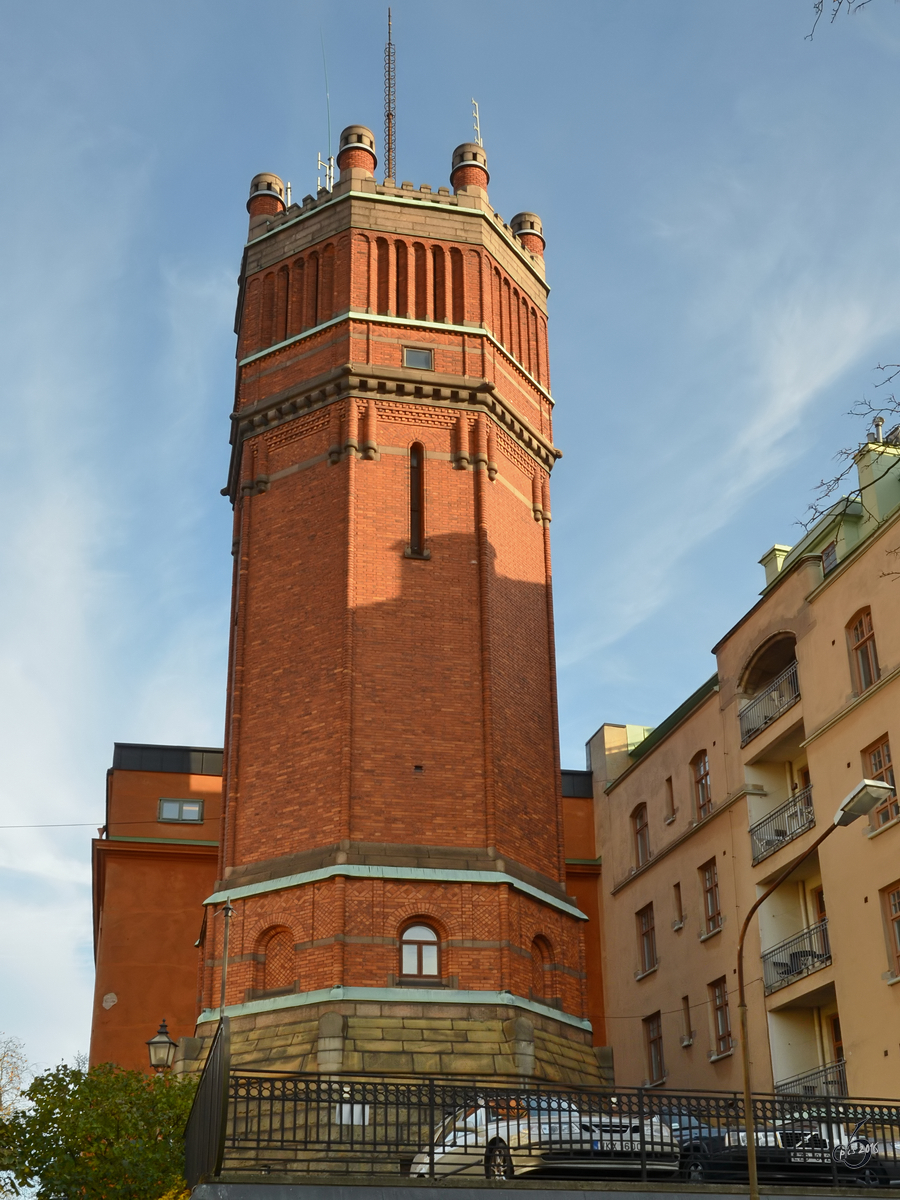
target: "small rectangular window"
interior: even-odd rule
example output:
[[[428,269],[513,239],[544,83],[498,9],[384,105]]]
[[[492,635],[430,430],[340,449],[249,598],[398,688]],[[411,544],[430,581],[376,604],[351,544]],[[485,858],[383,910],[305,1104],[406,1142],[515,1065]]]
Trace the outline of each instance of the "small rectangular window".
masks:
[[[158,821],[163,822],[202,823],[203,819],[203,802],[198,800],[186,800],[166,798],[159,798]]]
[[[681,1043],[683,1047],[691,1046],[693,1039],[693,1035],[689,995],[682,996],[682,1034]]]
[[[680,882],[673,884],[673,896],[675,916],[673,924],[675,928],[680,928],[684,922],[684,916],[682,894]]]
[[[433,369],[433,350],[404,348],[404,366],[418,369],[429,370]]]
[[[822,553],[823,567],[823,573],[827,575],[837,564],[837,555],[835,542],[830,542],[824,549]]]
[[[675,819],[675,814],[674,790],[672,777],[667,777],[665,781],[665,811],[664,818],[667,823]]]

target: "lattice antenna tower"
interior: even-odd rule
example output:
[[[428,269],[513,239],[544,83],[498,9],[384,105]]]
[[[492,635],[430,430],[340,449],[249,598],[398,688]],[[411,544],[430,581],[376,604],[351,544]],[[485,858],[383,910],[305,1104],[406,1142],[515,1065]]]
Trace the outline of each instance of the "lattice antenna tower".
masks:
[[[476,100],[472,98],[471,102],[473,106],[473,117],[475,138],[475,142],[478,146],[483,147],[483,142],[481,134],[480,125],[479,106]]]
[[[396,73],[395,48],[392,39],[392,25],[391,10],[389,6],[388,11],[388,35],[384,55],[384,103],[385,107],[384,130],[384,169],[386,178],[396,179],[395,167],[396,149]]]

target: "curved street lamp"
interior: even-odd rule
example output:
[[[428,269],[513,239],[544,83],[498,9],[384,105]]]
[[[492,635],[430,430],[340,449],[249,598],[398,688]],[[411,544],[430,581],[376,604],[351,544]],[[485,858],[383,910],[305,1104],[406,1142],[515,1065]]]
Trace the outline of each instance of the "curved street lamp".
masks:
[[[752,1104],[746,996],[744,983],[743,952],[745,937],[752,919],[761,906],[803,861],[810,857],[836,828],[850,824],[859,817],[867,814],[894,789],[886,782],[863,779],[842,802],[831,825],[818,837],[800,857],[792,861],[749,909],[740,931],[737,956],[739,1022],[744,1100],[744,1119],[748,1159],[749,1193],[750,1200],[760,1200],[758,1179],[754,1116]]]
[[[158,1073],[171,1068],[176,1048],[176,1043],[169,1035],[165,1019],[163,1019],[155,1036],[146,1042],[148,1049],[151,1068]]]

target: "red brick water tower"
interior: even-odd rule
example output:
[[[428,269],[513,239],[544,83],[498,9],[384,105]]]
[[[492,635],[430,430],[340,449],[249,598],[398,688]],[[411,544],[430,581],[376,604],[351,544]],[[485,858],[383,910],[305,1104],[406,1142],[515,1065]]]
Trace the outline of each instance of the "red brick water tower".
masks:
[[[449,188],[375,182],[374,135],[361,125],[341,134],[338,183],[287,208],[281,179],[264,173],[252,181],[237,317],[238,365],[228,492],[234,506],[234,577],[224,774],[225,813],[217,888],[207,902],[202,948],[200,1036],[208,1035],[220,1011],[226,898],[231,907],[225,998],[237,1064],[309,1070],[472,1072],[596,1082],[600,1074],[586,1013],[584,915],[565,889],[549,544],[549,474],[558,454],[552,442],[543,239],[538,217],[522,212],[507,225],[489,204],[483,147],[467,143],[454,151]]]

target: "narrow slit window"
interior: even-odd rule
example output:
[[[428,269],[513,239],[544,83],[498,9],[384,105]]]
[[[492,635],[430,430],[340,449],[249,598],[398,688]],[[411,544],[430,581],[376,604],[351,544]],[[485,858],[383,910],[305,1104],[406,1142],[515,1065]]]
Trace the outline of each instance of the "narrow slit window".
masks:
[[[409,470],[410,505],[410,551],[413,556],[422,556],[424,552],[424,471],[425,450],[421,443],[414,443],[410,449]]]
[[[679,929],[684,923],[684,915],[681,886],[679,881],[673,884],[673,896],[675,917],[674,920],[674,926]]]

